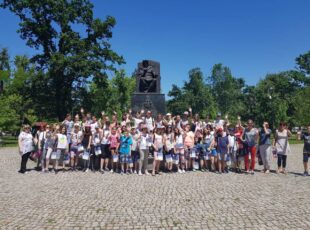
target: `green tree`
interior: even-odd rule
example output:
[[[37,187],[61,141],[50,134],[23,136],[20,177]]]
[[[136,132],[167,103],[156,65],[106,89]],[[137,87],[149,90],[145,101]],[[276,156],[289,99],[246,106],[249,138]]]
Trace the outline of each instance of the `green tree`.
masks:
[[[175,114],[181,114],[190,107],[192,108],[194,113],[198,113],[202,116],[206,116],[208,114],[214,115],[216,112],[216,105],[212,96],[210,87],[204,82],[203,72],[199,68],[195,68],[189,71],[189,80],[185,82],[183,87],[181,89],[175,85],[172,86],[172,90],[168,92],[168,96],[172,98],[167,102],[168,110]]]
[[[21,21],[19,24],[20,28],[18,31],[22,39],[26,40],[27,45],[37,50],[39,53],[31,58],[31,62],[35,64],[38,69],[43,69],[46,76],[47,86],[46,95],[47,93],[51,102],[49,107],[56,112],[58,118],[62,120],[66,113],[72,111],[73,102],[71,97],[84,85],[91,79],[103,76],[106,70],[115,70],[114,65],[116,63],[120,64],[124,62],[122,57],[116,54],[111,48],[109,41],[112,36],[112,29],[116,23],[115,19],[109,15],[105,20],[93,17],[93,6],[89,0],[77,0],[73,1],[63,0],[44,0],[40,1],[32,0],[4,0],[0,7],[7,8],[19,17]],[[79,28],[83,32],[78,32],[75,28]]]
[[[310,51],[306,52],[308,53],[303,54],[296,58],[296,62],[298,66],[298,69],[303,73],[307,75],[310,75]],[[309,85],[309,82],[308,83]]]
[[[0,52],[0,94],[7,83],[8,85],[10,74],[10,60],[7,48],[3,48]]]
[[[294,118],[296,119],[295,123],[299,126],[303,125],[305,126],[310,125],[310,87],[307,87],[299,91],[296,94],[294,98],[294,104],[296,108],[295,107]]]
[[[212,93],[215,99],[219,109],[222,113],[231,115],[235,117],[237,114],[241,113],[244,109],[244,105],[242,102],[242,91],[245,86],[244,79],[240,78],[236,78],[232,76],[230,69],[226,66],[221,65],[223,64],[215,64],[212,69],[211,76],[207,78],[207,80],[211,87]]]

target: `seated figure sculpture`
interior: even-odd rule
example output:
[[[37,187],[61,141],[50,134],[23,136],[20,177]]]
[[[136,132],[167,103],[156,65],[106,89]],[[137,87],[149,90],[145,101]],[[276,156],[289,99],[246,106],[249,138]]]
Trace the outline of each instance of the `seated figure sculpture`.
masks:
[[[151,66],[147,60],[143,60],[141,68],[138,69],[138,73],[137,73],[139,81],[139,92],[147,93],[150,92],[156,92],[157,75],[153,69],[152,64]]]

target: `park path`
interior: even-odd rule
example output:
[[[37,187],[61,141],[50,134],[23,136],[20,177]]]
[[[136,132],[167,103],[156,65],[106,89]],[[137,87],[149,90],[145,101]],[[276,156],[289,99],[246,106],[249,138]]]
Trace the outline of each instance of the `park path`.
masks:
[[[34,171],[24,175],[17,173],[20,161],[16,148],[0,148],[0,229],[117,229],[246,229],[295,229],[310,230],[310,177],[302,177],[302,145],[292,145],[292,153],[288,159],[288,175],[277,175],[273,173],[266,175],[258,172],[253,175],[241,175],[232,173],[221,175],[212,173],[192,172],[184,174],[166,174],[154,177],[146,176],[92,173],[70,172],[54,174],[50,173],[44,174]],[[31,161],[27,167],[35,167]],[[272,167],[275,168],[275,160]]]

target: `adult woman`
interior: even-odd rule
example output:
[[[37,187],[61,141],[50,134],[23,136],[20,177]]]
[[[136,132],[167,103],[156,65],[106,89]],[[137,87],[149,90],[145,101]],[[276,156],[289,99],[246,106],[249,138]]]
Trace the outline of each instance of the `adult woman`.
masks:
[[[247,125],[247,127],[244,132],[244,139],[247,146],[247,153],[244,158],[245,164],[245,169],[247,173],[255,174],[254,173],[255,166],[256,150],[256,145],[258,138],[258,132],[256,128],[254,128],[254,124],[252,120],[250,119],[249,118]],[[250,171],[249,164],[249,155],[251,158],[251,169]]]
[[[260,139],[259,140],[259,150],[261,158],[263,162],[264,167],[263,172],[265,173],[269,173],[270,171],[270,165],[272,157],[271,144],[270,137],[271,131],[269,128],[269,124],[266,122],[264,122],[263,125],[263,129],[260,130],[259,135]]]
[[[276,149],[278,161],[278,168],[277,173],[282,173],[286,174],[286,169],[285,171],[286,165],[287,156],[290,152],[290,148],[288,140],[288,138],[292,135],[290,131],[288,130],[287,125],[286,123],[282,122],[281,122],[278,130],[276,130],[275,138],[274,142],[274,146]]]
[[[90,157],[89,155],[91,143],[91,127],[88,125],[85,126],[85,131],[83,135],[82,142],[82,146],[83,146],[85,151],[84,152],[85,158],[83,155],[84,163],[84,172],[88,172]]]
[[[33,145],[33,137],[31,133],[30,132],[30,127],[29,125],[25,125],[24,124],[23,129],[18,138],[19,152],[21,156],[21,166],[19,171],[18,172],[23,174],[26,173],[26,165],[32,151],[34,150]]]

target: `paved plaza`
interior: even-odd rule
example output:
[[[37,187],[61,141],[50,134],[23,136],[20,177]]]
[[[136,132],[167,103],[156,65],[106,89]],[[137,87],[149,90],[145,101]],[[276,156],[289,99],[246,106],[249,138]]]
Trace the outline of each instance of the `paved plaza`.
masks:
[[[0,148],[0,229],[142,229],[263,229],[310,229],[310,177],[300,176],[303,171],[302,164],[302,145],[292,145],[292,153],[288,159],[288,175],[279,175],[272,173],[268,175],[258,172],[253,175],[241,175],[233,173],[220,175],[213,173],[191,172],[184,174],[164,174],[157,177],[130,175],[72,172],[60,173],[56,175],[52,173],[43,174],[36,171],[31,171],[25,175],[17,174],[20,161],[16,148]],[[34,168],[34,163],[29,161],[28,168]],[[277,165],[274,160],[273,169]],[[261,165],[256,168],[261,169]]]

